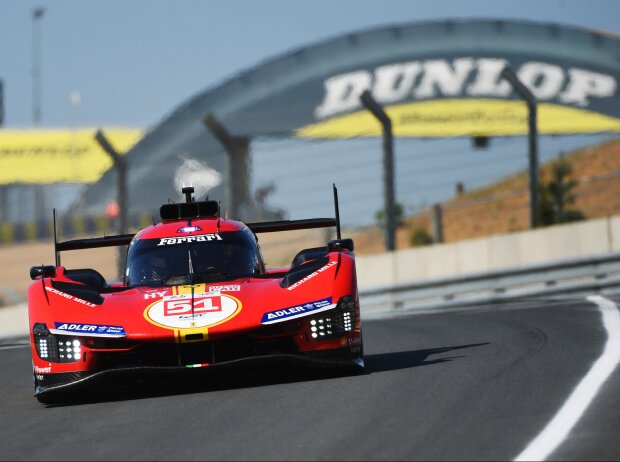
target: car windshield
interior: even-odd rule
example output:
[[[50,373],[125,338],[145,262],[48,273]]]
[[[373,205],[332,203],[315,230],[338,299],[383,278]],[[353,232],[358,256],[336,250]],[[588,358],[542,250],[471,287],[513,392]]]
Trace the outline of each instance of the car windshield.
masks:
[[[178,237],[136,240],[130,246],[127,259],[126,275],[128,286],[189,284],[219,280],[223,280],[259,274],[260,264],[256,241],[253,234],[247,230],[241,231]]]

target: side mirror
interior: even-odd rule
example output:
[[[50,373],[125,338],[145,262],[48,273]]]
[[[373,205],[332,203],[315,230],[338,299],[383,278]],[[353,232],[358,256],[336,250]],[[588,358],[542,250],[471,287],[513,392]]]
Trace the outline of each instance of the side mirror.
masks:
[[[34,266],[30,268],[30,276],[32,280],[37,279],[41,277],[54,277],[56,274],[56,270],[55,266],[48,265],[46,266]]]
[[[341,249],[346,249],[350,251],[354,251],[354,241],[350,238],[346,238],[344,239],[340,239],[330,240],[328,243],[328,249],[331,253],[331,251],[337,251]]]

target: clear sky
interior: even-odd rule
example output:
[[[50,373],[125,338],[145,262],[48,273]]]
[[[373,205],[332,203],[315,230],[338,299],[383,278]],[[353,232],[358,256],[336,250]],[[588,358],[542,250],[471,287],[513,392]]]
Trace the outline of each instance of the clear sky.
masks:
[[[253,66],[284,53],[344,34],[369,28],[409,22],[466,18],[496,18],[529,20],[578,26],[620,33],[620,0],[319,0],[305,1],[283,0],[0,0],[0,75],[5,87],[5,128],[29,128],[33,126],[33,11],[41,6],[45,12],[38,22],[41,40],[42,127],[100,127],[121,126],[150,129],[188,99]],[[372,223],[374,211],[381,207],[382,189],[378,140],[355,148],[355,156],[345,174],[335,176],[330,166],[335,155],[342,161],[351,148],[338,143],[320,143],[312,146],[296,141],[280,144],[255,140],[251,190],[274,182],[276,188],[269,203],[288,210],[297,218],[324,215],[332,181],[341,185],[343,221],[349,224]],[[397,196],[409,212],[453,195],[455,181],[462,181],[467,189],[488,183],[527,166],[524,138],[493,140],[492,149],[482,152],[472,150],[469,139],[435,140],[398,140],[396,146]],[[574,148],[595,142],[591,137],[541,138],[540,154],[541,162]],[[325,171],[316,171],[312,187],[300,188],[295,177],[276,171],[275,166],[289,167],[291,155],[299,160],[298,168],[324,166]],[[80,103],[71,105],[69,95],[79,91]],[[314,194],[319,184],[326,197]],[[54,198],[63,196],[69,204],[70,195],[54,194]],[[437,169],[438,161],[448,166]]]
[[[284,52],[345,33],[376,26],[413,21],[455,18],[516,18],[582,26],[620,33],[620,1],[614,0],[439,0],[425,1],[403,0],[315,0],[309,1],[277,0],[245,1],[147,0],[0,0],[0,75],[5,87],[5,127],[29,128],[33,125],[32,82],[33,9],[40,6],[46,10],[39,20],[41,37],[42,127],[93,126],[128,126],[148,128],[157,123],[186,99],[245,69]],[[81,97],[78,105],[71,105],[69,95],[78,91]]]

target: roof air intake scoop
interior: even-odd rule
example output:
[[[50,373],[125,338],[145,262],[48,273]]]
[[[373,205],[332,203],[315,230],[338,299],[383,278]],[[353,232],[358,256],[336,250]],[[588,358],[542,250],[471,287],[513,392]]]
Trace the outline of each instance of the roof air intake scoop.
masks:
[[[192,201],[192,195],[194,192],[194,187],[192,186],[187,186],[182,188],[182,193],[185,194],[186,198],[186,203],[191,203]]]

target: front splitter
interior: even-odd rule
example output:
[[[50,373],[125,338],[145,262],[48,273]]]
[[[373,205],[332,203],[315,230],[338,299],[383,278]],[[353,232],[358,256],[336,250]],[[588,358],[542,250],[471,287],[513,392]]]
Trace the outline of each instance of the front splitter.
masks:
[[[67,377],[65,382],[46,386],[36,385],[34,396],[45,402],[44,398],[64,392],[77,391],[81,388],[90,386],[97,382],[109,379],[120,378],[128,379],[149,377],[155,380],[173,375],[186,374],[194,375],[200,372],[227,369],[247,370],[255,366],[266,366],[262,370],[279,365],[290,365],[330,370],[341,370],[355,372],[363,371],[365,365],[363,357],[359,357],[351,359],[331,358],[323,355],[319,356],[287,354],[277,354],[244,358],[213,364],[181,366],[146,366],[126,367],[90,372],[59,374],[54,374],[62,382],[63,376]]]

